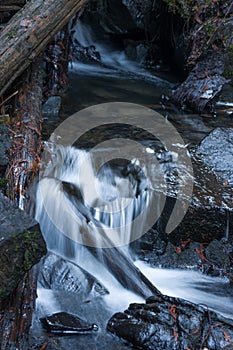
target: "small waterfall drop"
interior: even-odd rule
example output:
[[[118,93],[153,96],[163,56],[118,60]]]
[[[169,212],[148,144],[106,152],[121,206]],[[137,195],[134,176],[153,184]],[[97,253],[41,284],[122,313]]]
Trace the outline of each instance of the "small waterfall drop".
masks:
[[[137,181],[133,178],[131,179],[132,187],[125,186],[125,179],[118,170],[108,167],[102,168],[100,172],[96,174],[90,154],[84,150],[47,143],[50,156],[47,168],[40,170],[43,174],[38,184],[35,216],[40,225],[49,249],[59,255],[74,262],[102,282],[111,293],[103,297],[112,313],[125,307],[131,302],[140,302],[148,296],[162,292],[168,295],[184,298],[197,303],[204,304],[232,319],[233,311],[229,306],[232,302],[232,295],[224,292],[228,282],[224,279],[205,276],[198,272],[187,270],[169,270],[152,268],[142,262],[133,263],[128,246],[122,246],[122,242],[131,242],[132,226],[126,224],[131,222],[135,216],[148,205],[150,197],[147,184],[142,181],[139,194]],[[40,308],[59,312],[61,308],[60,304],[53,304],[50,309],[42,297],[47,293],[40,289],[38,303]],[[122,190],[128,195],[124,198],[120,195]],[[53,293],[49,292],[48,297],[52,298]]]
[[[90,268],[92,274],[97,259],[105,269],[117,278],[123,286],[144,297],[159,292],[133,264],[127,245],[134,240],[132,229],[132,222],[145,208],[149,203],[150,191],[146,188],[146,184],[140,183],[140,194],[138,190],[138,182],[132,177],[131,182],[132,186],[127,187],[125,179],[109,167],[103,168],[99,177],[95,172],[90,155],[85,151],[59,145],[53,145],[49,151],[51,158],[39,183],[37,193],[36,219],[40,224],[43,233],[47,242],[48,248],[65,257],[71,258],[82,267],[87,269],[86,259],[93,262]],[[126,196],[122,198],[122,190]],[[140,224],[143,225],[143,216]]]
[[[100,54],[100,62],[96,64],[91,63],[75,62],[72,63],[72,67],[78,70],[79,74],[83,72],[85,74],[98,75],[102,76],[106,75],[112,76],[116,75],[118,78],[120,77],[119,72],[126,76],[128,75],[135,79],[145,79],[157,83],[161,85],[173,85],[167,81],[160,78],[152,74],[141,66],[139,63],[131,61],[126,55],[124,51],[114,47],[111,43],[107,42],[100,41],[97,37],[94,31],[90,25],[79,20],[75,27],[72,31],[73,42],[78,44],[82,46],[85,50],[89,51],[89,48]]]

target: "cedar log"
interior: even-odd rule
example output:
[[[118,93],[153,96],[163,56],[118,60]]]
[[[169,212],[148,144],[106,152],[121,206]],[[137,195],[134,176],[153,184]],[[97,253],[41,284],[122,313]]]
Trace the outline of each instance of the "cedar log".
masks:
[[[12,17],[5,28],[1,30],[0,49],[0,97],[14,81],[33,61],[45,47],[58,31],[62,29],[67,22],[87,3],[87,0],[75,0],[71,1],[67,0],[31,0],[19,11]]]
[[[43,74],[42,69],[42,59],[40,58],[28,68],[21,78],[23,82],[18,90],[18,95],[16,96],[14,117],[11,120],[12,124],[11,128],[12,136],[12,145],[10,151],[10,162],[6,176],[8,179],[8,197],[17,204],[18,204],[21,209],[24,209],[24,201],[25,189],[37,172],[37,167],[40,160],[41,144],[41,130],[42,118],[41,114],[42,94],[42,78]]]
[[[4,302],[0,303],[1,308],[0,315],[0,328],[1,350],[6,350],[13,349],[24,350],[29,349],[29,330],[31,326],[33,313],[35,306],[37,283],[37,268],[33,267],[31,271],[27,273],[16,289],[8,300]]]

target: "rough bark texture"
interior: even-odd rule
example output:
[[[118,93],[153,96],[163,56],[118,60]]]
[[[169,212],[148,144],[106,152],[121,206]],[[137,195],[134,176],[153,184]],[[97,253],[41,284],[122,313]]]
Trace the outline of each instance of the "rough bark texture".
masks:
[[[41,65],[42,61],[40,60],[32,64],[22,77],[23,84],[18,88],[18,94],[16,98],[14,115],[11,121],[12,143],[10,154],[10,164],[7,172],[8,184],[8,197],[14,201],[23,209],[24,205],[25,191],[29,182],[37,172],[37,166],[40,159],[39,157],[41,149],[41,127],[42,119],[41,114],[42,92],[42,72]]]
[[[28,273],[27,273],[16,289],[5,303],[1,303],[1,310],[0,317],[0,336],[1,350],[9,350],[14,349],[23,350],[30,349],[29,342],[29,331],[32,321],[32,317],[35,304],[36,295],[37,279],[36,269],[34,268]]]
[[[62,95],[67,90],[68,86],[68,74],[69,52],[69,46],[70,42],[68,25],[66,25],[53,39],[47,46],[45,50],[44,61],[46,62],[45,67],[46,75],[44,87],[44,95],[46,98],[50,96],[58,95]]]
[[[85,4],[87,0],[76,0],[72,1],[64,0],[31,0],[11,19],[6,27],[1,31],[0,50],[0,64],[1,68],[0,75],[0,94],[1,96],[19,75],[25,70],[44,48],[53,37]]]

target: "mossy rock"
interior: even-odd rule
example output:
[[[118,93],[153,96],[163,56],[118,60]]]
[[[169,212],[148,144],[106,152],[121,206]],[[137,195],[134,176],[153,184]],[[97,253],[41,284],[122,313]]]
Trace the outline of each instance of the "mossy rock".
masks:
[[[7,198],[0,193],[0,263],[1,267],[0,274],[0,301],[6,298],[17,286],[19,282],[32,267],[34,265],[39,262],[42,256],[46,254],[46,245],[37,222],[17,207]]]

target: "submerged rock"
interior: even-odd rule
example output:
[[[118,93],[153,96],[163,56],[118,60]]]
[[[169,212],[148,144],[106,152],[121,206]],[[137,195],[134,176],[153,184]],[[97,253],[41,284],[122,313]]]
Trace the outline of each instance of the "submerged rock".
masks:
[[[29,271],[34,264],[38,263],[43,255],[46,254],[46,245],[37,222],[17,207],[7,198],[0,193],[0,264],[1,268],[0,275],[0,300],[6,298],[16,287],[27,271]]]
[[[203,307],[177,298],[165,296],[155,296],[147,299],[146,304],[131,304],[127,310],[123,313],[116,313],[109,321],[107,327],[109,331],[130,342],[135,346],[149,350],[161,349],[166,350],[201,349],[205,348],[211,350],[220,349],[224,349],[228,346],[232,347],[233,333],[233,322]]]
[[[90,332],[94,331],[98,331],[98,326],[95,324],[91,324],[87,322],[79,317],[65,312],[59,312],[41,319],[41,321],[43,325],[46,330],[52,333],[67,334],[81,334]]]
[[[40,284],[45,288],[72,293],[78,294],[81,300],[87,298],[93,298],[105,295],[109,293],[107,289],[93,276],[83,269],[77,265],[69,261],[68,261],[53,253],[49,253],[42,261],[42,265],[40,271],[38,279]]]

